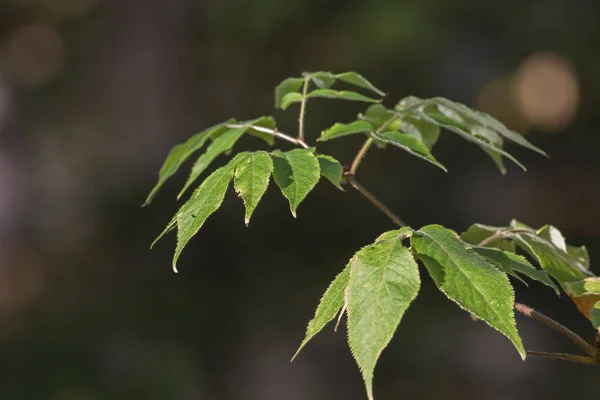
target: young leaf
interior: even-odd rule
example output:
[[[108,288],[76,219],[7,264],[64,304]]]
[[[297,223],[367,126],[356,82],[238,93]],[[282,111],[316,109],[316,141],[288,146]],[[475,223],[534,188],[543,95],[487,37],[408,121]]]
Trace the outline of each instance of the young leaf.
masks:
[[[568,293],[573,296],[600,295],[600,277],[591,277],[579,281],[569,282],[565,282],[565,288]]]
[[[514,293],[506,274],[498,270],[461,240],[455,232],[438,225],[430,225],[422,228],[414,233],[411,239],[412,247],[429,271],[439,289],[462,308],[471,313],[508,337],[521,355],[524,360],[526,354],[516,328],[513,308],[514,304]]]
[[[345,100],[378,103],[379,101],[356,92],[348,91],[340,91],[329,89],[316,89],[307,94],[307,98],[324,98]],[[280,106],[280,108],[284,110],[288,108],[292,104],[302,102],[302,94],[295,92],[290,92],[283,96]]]
[[[288,107],[282,107],[283,99],[287,94],[299,91],[302,86],[304,82],[304,78],[287,78],[278,85],[275,89],[275,108],[279,108],[284,109]]]
[[[346,292],[346,303],[348,315],[348,341],[353,354],[362,373],[369,399],[373,399],[372,388],[373,371],[378,358],[391,339],[404,313],[419,291],[420,279],[417,264],[408,249],[403,246],[399,237],[377,242],[360,250],[350,264],[350,278]],[[409,227],[404,232],[410,232]]]
[[[234,187],[239,196],[243,199],[245,206],[245,224],[248,225],[252,214],[267,188],[269,183],[269,179],[273,170],[273,163],[269,154],[263,151],[253,153],[249,153],[244,160],[239,162],[236,168],[234,178]]]
[[[146,199],[143,205],[149,205],[167,179],[176,173],[179,168],[190,155],[201,148],[208,139],[221,133],[227,130],[224,125],[236,122],[231,118],[230,120],[217,124],[190,137],[186,142],[177,145],[172,148],[168,154],[160,170],[158,181]]]
[[[276,122],[274,118],[270,116],[263,116],[252,120],[241,122],[241,124],[244,124],[272,129],[276,129]],[[260,131],[250,127],[247,132],[251,135],[261,139],[271,146],[275,145],[275,137],[272,135],[265,132]]]
[[[371,91],[381,96],[385,96],[385,93],[377,88],[361,75],[355,72],[347,72],[336,74],[330,72],[318,71],[320,72],[304,73],[303,76],[309,76],[311,79],[319,89],[328,89],[334,84],[337,79]]]
[[[505,230],[505,228],[491,226],[480,224],[473,224],[464,232],[460,235],[462,240],[471,244],[477,245],[500,231]],[[513,240],[509,240],[504,236],[498,238],[487,244],[487,247],[494,247],[514,253],[516,250],[515,245]]]
[[[399,130],[402,132],[412,136],[425,144],[430,151],[438,140],[440,133],[440,127],[436,125],[417,118],[406,116],[401,119]]]
[[[296,211],[298,206],[319,181],[320,173],[319,162],[313,153],[308,149],[296,149],[286,152],[276,151],[272,153],[274,166],[273,176],[277,184],[280,188],[283,194],[289,200],[291,213],[296,218]]]
[[[402,149],[410,154],[429,162],[447,172],[447,169],[433,157],[426,145],[410,135],[401,133],[394,131],[387,131],[376,135],[373,133],[373,137]]]
[[[237,141],[246,131],[248,127],[243,127],[237,128],[230,129],[215,139],[207,149],[205,153],[200,156],[193,165],[190,175],[183,188],[180,192],[177,197],[179,199],[189,187],[194,182],[216,157],[232,148]]]
[[[358,117],[361,120],[367,121],[373,125],[374,131],[378,128],[391,118],[394,114],[394,111],[387,108],[381,104],[371,104],[366,110],[364,114],[359,114]],[[396,121],[387,126],[386,130],[397,130],[400,126],[400,121]]]
[[[305,345],[331,321],[344,305],[344,297],[350,274],[350,264],[334,279],[324,294],[318,306],[314,317],[309,323],[305,338],[292,358],[292,362]]]
[[[341,184],[343,177],[343,168],[341,164],[334,158],[328,155],[320,154],[317,157],[319,164],[320,170],[320,174],[330,181],[334,186],[343,191]]]
[[[373,126],[369,122],[361,120],[357,120],[348,124],[336,123],[329,128],[321,132],[321,136],[316,141],[326,141],[337,138],[353,134],[366,132],[370,132],[374,130]]]
[[[559,289],[551,279],[546,272],[535,268],[525,257],[498,249],[486,247],[474,247],[475,251],[498,269],[518,279],[527,285],[517,274],[518,273],[528,277],[533,280],[540,282],[553,289],[557,295],[561,295]]]
[[[239,162],[248,157],[248,153],[238,153],[227,165],[216,170],[203,181],[190,198],[180,209],[176,215],[178,231],[177,234],[177,243],[173,261],[173,270],[177,273],[176,263],[184,247],[189,241],[200,229],[208,217],[216,211],[221,205],[230,182],[233,177],[235,168]]]

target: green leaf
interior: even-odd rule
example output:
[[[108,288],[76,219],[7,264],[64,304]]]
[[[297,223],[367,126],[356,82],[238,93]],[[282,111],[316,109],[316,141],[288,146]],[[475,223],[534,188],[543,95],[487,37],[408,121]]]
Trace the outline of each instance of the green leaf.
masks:
[[[473,247],[476,252],[501,271],[514,277],[527,285],[517,274],[518,273],[528,277],[533,280],[537,281],[553,289],[557,295],[561,295],[559,289],[550,278],[547,273],[534,267],[525,257],[498,249],[486,247]]]
[[[424,264],[432,276],[438,288],[461,307],[508,337],[521,355],[524,360],[526,354],[516,328],[513,308],[514,304],[514,293],[506,274],[498,270],[460,239],[456,233],[439,225],[428,225],[415,232],[411,239],[412,247]]]
[[[278,85],[275,89],[275,108],[279,108],[284,109],[288,107],[283,105],[283,99],[287,94],[292,93],[299,91],[303,84],[304,80],[303,78],[287,78]]]
[[[295,149],[287,152],[276,151],[272,153],[274,165],[273,177],[280,188],[283,194],[289,201],[292,214],[296,218],[296,211],[298,206],[319,181],[320,173],[319,162],[313,153],[308,149]]]
[[[237,141],[246,131],[248,127],[243,127],[239,128],[233,128],[228,130],[213,141],[206,151],[197,159],[192,168],[190,175],[183,188],[180,192],[177,197],[179,199],[209,165],[217,156],[230,150]]]
[[[337,138],[353,134],[366,132],[370,132],[374,130],[373,126],[369,122],[365,121],[358,120],[348,124],[336,123],[329,128],[323,131],[317,141],[326,141]]]
[[[381,104],[374,104],[369,106],[366,110],[364,114],[358,114],[358,119],[370,122],[373,126],[374,130],[378,128],[391,118],[394,114],[394,111],[387,108]],[[397,121],[387,126],[386,130],[397,130],[401,122]]]
[[[334,158],[328,155],[321,154],[317,156],[319,164],[320,170],[320,174],[330,181],[334,186],[343,191],[341,184],[343,177],[343,168],[341,164]]]
[[[160,189],[169,178],[176,173],[179,168],[187,159],[193,153],[201,148],[208,139],[227,130],[224,125],[236,122],[231,118],[230,120],[217,124],[194,135],[185,142],[177,145],[172,148],[168,154],[160,170],[158,181],[146,199],[143,205],[149,205]]]
[[[425,144],[430,151],[437,142],[440,134],[440,127],[436,125],[418,118],[406,116],[401,119],[399,130],[414,137]]]
[[[371,98],[356,92],[348,91],[341,91],[329,89],[316,89],[307,94],[307,98],[325,98],[334,99],[375,103],[379,103],[379,100]],[[288,108],[292,104],[302,102],[302,94],[295,92],[290,92],[283,96],[280,107],[284,110]]]
[[[600,301],[598,301],[593,307],[590,313],[590,319],[592,323],[595,328],[600,330]]]
[[[190,198],[180,209],[175,216],[178,230],[177,235],[177,243],[173,260],[173,270],[177,273],[176,263],[184,247],[189,241],[200,229],[208,217],[216,211],[221,205],[230,182],[233,177],[235,168],[237,165],[248,157],[248,153],[238,153],[227,165],[216,170],[203,181]]]
[[[447,169],[433,157],[426,145],[412,136],[394,131],[387,131],[376,135],[373,133],[373,137],[402,149],[410,154],[429,162],[447,172]]]
[[[245,206],[245,225],[249,224],[250,218],[258,203],[267,189],[269,183],[269,179],[273,170],[273,163],[269,154],[263,151],[253,153],[249,153],[248,156],[238,163],[234,176],[234,187],[239,196],[243,199]]]
[[[282,99],[279,107],[283,110],[285,110],[292,104],[301,102],[303,97],[301,93],[295,92],[291,92],[286,94],[285,94]]]
[[[378,358],[391,339],[404,313],[419,291],[420,279],[417,264],[409,251],[397,237],[377,242],[360,250],[350,264],[350,278],[346,292],[346,303],[348,315],[348,341],[353,354],[362,373],[369,399],[373,399],[372,388],[373,371]],[[406,232],[410,231],[407,227]]]
[[[588,252],[586,247],[584,246],[579,247],[567,245],[567,252],[570,256],[574,258],[588,271],[590,267],[590,260]]]
[[[328,89],[334,84],[337,79],[371,91],[381,96],[385,96],[385,93],[376,87],[361,75],[355,72],[346,72],[338,74],[331,73],[331,72],[320,71],[309,73],[307,72],[302,75],[311,77],[311,79],[319,89]]]
[[[274,118],[270,116],[263,116],[253,120],[245,121],[240,124],[251,125],[270,129],[272,130],[276,128],[276,122]],[[255,129],[249,126],[247,133],[251,135],[261,139],[271,146],[275,145],[275,137],[272,135]]]
[[[344,305],[344,300],[345,292],[350,276],[350,264],[334,279],[324,294],[318,306],[313,319],[309,322],[305,338],[292,358],[292,362],[305,345],[331,321]]]
[[[486,128],[482,126],[473,126],[471,129],[472,134],[480,139],[488,142],[495,148],[503,149],[503,141],[502,137],[495,132]],[[488,147],[480,147],[495,163],[502,174],[505,175],[507,171],[504,162],[503,157],[501,153],[492,149]]]
[[[562,284],[579,280],[586,278],[588,274],[584,266],[575,259],[565,252],[556,247],[549,241],[532,233],[521,233],[513,235],[519,247],[537,260],[542,268],[551,276],[557,280]]]
[[[323,89],[330,88],[334,84],[336,80],[336,75],[330,72],[320,71],[311,73],[307,72],[303,73],[303,76],[308,76],[318,89]]]
[[[462,240],[471,244],[477,245],[500,231],[505,230],[505,228],[491,226],[480,224],[473,224],[464,232],[460,235]],[[494,240],[487,245],[487,247],[494,247],[509,251],[514,253],[516,251],[514,242],[513,240],[509,240],[505,237],[501,237]]]
[[[581,280],[572,282],[566,282],[565,287],[566,291],[571,295],[579,297],[589,295],[600,295],[600,277],[592,277]]]
[[[564,237],[560,231],[555,227],[551,225],[546,225],[539,229],[536,233],[538,236],[548,241],[555,247],[563,252],[567,253],[567,248],[566,241]]]

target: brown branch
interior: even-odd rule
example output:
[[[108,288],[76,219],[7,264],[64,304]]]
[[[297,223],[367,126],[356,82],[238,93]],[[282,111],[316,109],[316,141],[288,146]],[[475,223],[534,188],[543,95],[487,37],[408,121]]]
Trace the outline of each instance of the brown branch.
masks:
[[[361,195],[367,199],[389,218],[397,225],[401,227],[406,225],[402,220],[380,201],[365,189],[361,184],[356,181],[355,177],[351,174],[347,174],[346,177],[347,180],[353,188],[357,190]]]
[[[600,366],[600,363],[593,358],[581,356],[573,355],[565,353],[552,353],[533,351],[527,351],[528,355],[546,358],[566,361],[588,365]]]

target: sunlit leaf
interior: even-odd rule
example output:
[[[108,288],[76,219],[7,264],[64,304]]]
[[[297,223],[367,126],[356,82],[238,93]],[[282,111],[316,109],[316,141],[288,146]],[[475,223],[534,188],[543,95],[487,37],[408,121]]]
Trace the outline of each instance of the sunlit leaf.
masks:
[[[208,147],[205,153],[204,153],[197,159],[192,168],[190,175],[183,188],[177,196],[178,200],[185,192],[196,180],[202,173],[212,162],[217,156],[230,150],[241,136],[246,132],[247,127],[242,127],[240,128],[233,128],[228,130],[213,141]]]
[[[376,135],[373,133],[374,137],[380,140],[402,149],[410,154],[427,161],[447,172],[447,169],[433,157],[426,145],[412,136],[394,131],[387,131]]]
[[[320,174],[330,181],[333,185],[337,187],[338,189],[343,190],[341,184],[343,177],[343,168],[341,164],[334,158],[328,155],[320,154],[317,157],[319,163],[320,169]]]
[[[248,156],[239,162],[235,170],[234,179],[234,187],[239,196],[243,199],[245,206],[245,222],[248,226],[252,214],[268,187],[270,177],[273,170],[273,163],[269,154],[262,151],[253,153],[249,153]]]
[[[498,270],[460,239],[456,233],[438,225],[429,225],[415,232],[411,239],[412,247],[424,264],[432,276],[438,288],[461,307],[508,337],[524,360],[525,351],[517,331],[514,316],[514,293],[506,274]]]
[[[594,327],[598,329],[600,333],[600,301],[598,301],[593,307],[590,313],[590,319]]]
[[[393,237],[387,240],[381,240],[360,250],[350,263],[350,278],[346,292],[346,303],[348,315],[348,341],[352,352],[362,373],[369,399],[373,399],[372,388],[373,371],[378,358],[391,339],[399,324],[404,313],[419,291],[420,279],[417,264],[409,250],[403,246],[399,237]],[[407,227],[404,232],[408,234],[411,230]]]
[[[357,120],[348,124],[336,123],[329,128],[323,131],[317,141],[326,141],[337,138],[358,133],[369,132],[373,131],[373,125],[366,121]]]
[[[277,184],[280,188],[284,196],[288,199],[292,215],[296,218],[296,211],[298,206],[319,181],[320,175],[320,169],[318,160],[312,152],[308,149],[295,149],[287,152],[276,151],[272,153],[274,166],[273,176]]]
[[[320,89],[328,89],[334,84],[337,79],[371,91],[381,96],[385,96],[385,93],[376,87],[361,75],[355,72],[347,72],[336,74],[330,72],[320,71],[318,72],[304,73],[303,76],[309,76],[316,86]]]
[[[474,245],[478,245],[485,240],[491,237],[498,232],[503,230],[506,228],[485,225],[481,224],[473,224],[464,232],[460,235],[462,240]],[[515,253],[516,250],[515,245],[513,240],[506,237],[502,236],[487,244],[487,247],[494,247]]]
[[[565,288],[570,295],[577,296],[596,295],[600,295],[600,277],[592,277],[581,280],[572,282],[565,282]]]
[[[318,306],[314,317],[309,323],[305,338],[292,358],[292,360],[296,357],[305,345],[331,321],[344,305],[345,291],[349,280],[350,272],[350,264],[334,279],[324,294]]]
[[[179,168],[193,153],[201,148],[208,139],[227,130],[224,125],[236,122],[231,118],[230,120],[217,124],[190,137],[186,142],[177,145],[172,148],[168,154],[160,170],[158,181],[146,199],[143,205],[149,205],[168,178],[175,174]]]

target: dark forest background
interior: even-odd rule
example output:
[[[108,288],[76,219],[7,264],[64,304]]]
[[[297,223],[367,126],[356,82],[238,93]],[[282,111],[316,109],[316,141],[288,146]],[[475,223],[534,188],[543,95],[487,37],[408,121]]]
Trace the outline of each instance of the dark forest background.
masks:
[[[305,70],[359,71],[388,92],[388,107],[406,95],[449,97],[491,113],[547,151],[550,160],[510,145],[529,170],[526,174],[512,164],[504,177],[481,150],[446,132],[434,152],[450,170],[448,174],[394,149],[370,151],[359,173],[360,180],[413,227],[437,222],[461,232],[473,221],[502,226],[515,217],[534,227],[550,223],[560,227],[570,243],[588,245],[596,274],[600,257],[600,25],[598,0],[499,1],[435,0],[320,1],[82,0],[0,0],[0,399],[96,400],[101,399],[246,399],[250,400],[365,399],[362,380],[347,348],[345,333],[326,329],[290,364],[322,292],[356,250],[393,226],[353,190],[341,193],[330,185],[320,185],[300,207],[297,221],[290,215],[287,203],[272,184],[248,229],[243,224],[243,206],[231,190],[222,209],[212,217],[182,255],[178,276],[170,268],[175,236],[169,236],[151,251],[147,248],[176,210],[175,196],[187,176],[183,170],[169,183],[149,209],[140,207],[169,148],[201,129],[233,116],[242,119],[275,114],[283,131],[295,130],[297,105],[285,113],[272,111],[274,85]],[[506,338],[448,302],[425,277],[422,290],[375,371],[375,392],[378,399],[519,399],[598,398],[600,372],[590,367],[531,358],[523,363]],[[568,300],[535,283],[528,289],[516,282],[516,299],[545,312],[590,339],[594,331]],[[349,120],[365,107],[360,104],[314,100],[307,105],[309,141],[336,120]],[[518,315],[517,321],[527,349],[577,352],[575,347],[547,328]],[[361,144],[359,138],[324,143],[327,152],[348,163]],[[262,143],[248,137],[237,148],[260,148]]]

